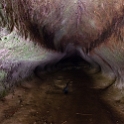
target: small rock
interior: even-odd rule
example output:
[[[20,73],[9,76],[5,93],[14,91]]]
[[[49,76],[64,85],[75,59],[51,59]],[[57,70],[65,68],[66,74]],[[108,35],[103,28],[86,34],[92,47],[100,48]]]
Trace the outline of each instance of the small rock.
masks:
[[[18,122],[22,122],[22,119],[20,117],[18,120],[20,121]]]
[[[3,9],[4,8],[2,4],[0,4],[0,9]]]
[[[19,99],[18,102],[20,105],[22,103],[22,99]]]

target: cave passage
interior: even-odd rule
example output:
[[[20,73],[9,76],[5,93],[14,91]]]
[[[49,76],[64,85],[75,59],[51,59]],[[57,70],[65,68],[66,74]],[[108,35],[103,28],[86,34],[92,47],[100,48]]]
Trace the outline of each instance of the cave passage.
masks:
[[[99,91],[92,89],[92,78],[84,72],[84,68],[88,70],[89,65],[79,57],[75,56],[72,57],[68,58],[67,58],[61,61],[58,66],[60,67],[59,70],[55,71],[51,71],[47,73],[39,75],[41,77],[39,78],[36,77],[29,81],[26,81],[22,82],[21,86],[15,89],[15,92],[6,96],[4,100],[0,102],[0,105],[1,106],[1,104],[7,104],[3,107],[0,106],[0,111],[2,116],[0,116],[0,120],[1,124],[11,124],[15,123],[24,124],[76,124],[116,124],[117,120],[114,119],[111,114],[101,102],[99,99]],[[66,86],[68,82],[68,93],[64,93],[63,90]],[[2,117],[4,114],[4,118]],[[76,59],[77,61],[74,60]]]
[[[51,122],[57,124],[114,124],[118,123],[118,120],[114,117],[112,116],[111,112],[107,109],[106,105],[102,104],[102,102],[100,99],[100,95],[101,91],[96,90],[92,88],[93,78],[85,72],[90,68],[90,64],[88,63],[79,56],[75,55],[71,56],[63,59],[56,65],[57,69],[56,71],[50,71],[44,74],[41,73],[39,79],[44,82],[45,87],[49,87],[45,94],[44,100],[36,104],[41,105],[43,104],[43,106],[38,108],[38,111],[44,110],[41,112],[41,116],[45,115],[43,111],[49,111],[45,116],[47,123]],[[66,92],[65,90],[66,87]]]

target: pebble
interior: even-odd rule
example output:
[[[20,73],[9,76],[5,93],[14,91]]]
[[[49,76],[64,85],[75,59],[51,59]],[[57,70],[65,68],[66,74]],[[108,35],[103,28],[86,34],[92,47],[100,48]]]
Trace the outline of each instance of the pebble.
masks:
[[[18,122],[22,122],[22,119],[20,117],[18,120],[20,121]]]
[[[18,102],[20,105],[22,103],[22,99],[19,99]]]

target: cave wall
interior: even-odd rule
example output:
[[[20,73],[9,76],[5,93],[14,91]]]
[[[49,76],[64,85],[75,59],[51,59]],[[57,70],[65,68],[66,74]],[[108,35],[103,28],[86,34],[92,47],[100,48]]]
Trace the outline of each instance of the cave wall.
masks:
[[[33,75],[33,71],[36,67],[37,66],[42,63],[43,65],[46,61],[50,61],[52,57],[53,58],[52,54],[54,54],[54,56],[58,56],[59,53],[57,53],[54,51],[47,50],[41,46],[42,45],[38,43],[37,36],[35,40],[34,37],[34,35],[30,33],[31,31],[29,30],[30,26],[29,27],[25,25],[29,25],[24,21],[26,20],[24,11],[22,6],[21,5],[21,1],[23,4],[23,1],[17,0],[13,1],[9,0],[1,0],[0,3],[0,93],[1,95],[0,96],[5,94],[5,91],[9,88],[11,89],[15,84],[17,82],[21,81],[21,80]],[[21,12],[23,13],[19,14],[21,10]],[[23,16],[23,15],[20,14],[24,14],[24,19]],[[38,33],[36,32],[35,32],[36,34]]]
[[[124,52],[123,47],[124,36],[123,32],[124,22],[123,15],[124,17],[124,4],[123,0],[60,0],[9,0],[1,0],[0,3],[0,67],[0,73],[1,87],[4,87],[4,84],[9,85],[32,74],[34,68],[41,63],[43,64],[53,58],[53,56],[58,57],[62,55],[63,57],[63,52],[68,48],[67,46],[71,44],[82,50],[80,53],[84,59],[88,60],[94,67],[95,62],[101,69],[102,74],[115,79],[114,85],[120,89],[124,88],[123,68],[123,64],[124,60],[123,53]]]

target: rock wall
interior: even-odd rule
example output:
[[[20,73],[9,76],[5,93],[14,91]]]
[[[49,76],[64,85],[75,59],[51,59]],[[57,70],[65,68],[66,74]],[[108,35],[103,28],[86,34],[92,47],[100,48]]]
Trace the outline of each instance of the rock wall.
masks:
[[[124,52],[123,48],[124,44],[123,42],[124,40],[123,36],[124,36],[124,0],[41,0],[1,0],[0,3],[0,67],[1,70],[0,75],[1,82],[13,82],[26,77],[31,74],[33,69],[40,63],[44,63],[55,57],[63,56],[63,53],[59,53],[66,51],[66,50],[70,44],[74,46],[78,50],[82,57],[88,61],[92,65],[98,65],[101,69],[102,74],[109,78],[115,79],[114,86],[122,90],[124,86],[124,80],[123,76],[124,70],[124,58],[123,56]],[[1,83],[2,87],[5,83]]]
[[[43,65],[46,61],[50,61],[55,56],[61,55],[61,54],[54,51],[47,50],[41,46],[38,42],[37,38],[38,37],[34,38],[35,34],[33,35],[29,29],[31,27],[26,26],[28,22],[30,23],[30,21],[28,21],[25,18],[27,14],[25,15],[23,8],[23,1],[17,0],[13,1],[9,0],[1,0],[0,3],[0,94],[3,95],[3,94],[8,88],[12,88],[13,85],[17,82],[33,74],[33,71],[36,67],[37,66],[42,63]],[[37,37],[37,31],[36,33],[35,31],[36,35]]]

